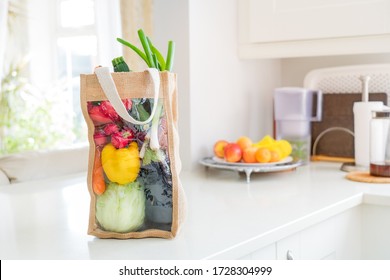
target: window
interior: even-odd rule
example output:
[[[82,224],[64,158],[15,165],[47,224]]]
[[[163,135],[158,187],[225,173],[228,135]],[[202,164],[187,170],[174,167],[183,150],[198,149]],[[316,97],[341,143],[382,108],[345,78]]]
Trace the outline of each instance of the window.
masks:
[[[73,111],[72,124],[75,141],[86,141],[86,130],[79,102],[79,75],[85,73],[91,73],[94,67],[98,64],[97,59],[97,31],[95,23],[95,0],[60,0],[58,3],[59,16],[57,18],[56,47],[55,45],[57,66],[56,72],[57,74],[57,80],[63,80],[66,86],[65,90],[68,96],[68,102],[69,110]]]
[[[81,110],[79,94],[79,75],[83,73],[92,73],[95,66],[99,64],[110,66],[110,60],[120,52],[120,46],[116,47],[111,46],[120,33],[119,1],[85,0],[36,0],[32,1],[10,0],[19,12],[13,14],[12,22],[9,26],[9,45],[7,46],[5,67],[8,71],[10,79],[2,90],[15,89],[15,85],[23,85],[22,89],[17,92],[6,93],[11,97],[7,102],[12,102],[18,106],[4,104],[9,108],[6,118],[0,118],[0,155],[38,149],[54,149],[78,143],[87,141],[87,129]],[[23,67],[21,61],[29,61]],[[22,100],[16,104],[13,99]]]

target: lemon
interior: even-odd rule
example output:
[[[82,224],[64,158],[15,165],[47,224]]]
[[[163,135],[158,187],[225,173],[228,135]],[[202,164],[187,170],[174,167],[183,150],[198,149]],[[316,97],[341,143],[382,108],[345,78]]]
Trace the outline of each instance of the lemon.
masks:
[[[276,141],[276,146],[280,149],[282,157],[283,158],[284,158],[290,155],[292,151],[292,147],[290,143],[286,140],[282,139]]]
[[[285,158],[289,156],[290,155],[292,151],[292,147],[290,143],[287,140],[283,139],[279,140],[275,140],[274,138],[269,135],[266,135],[258,142],[252,145],[258,148],[267,148],[270,152],[274,152],[275,156],[275,157],[274,161],[278,161],[277,158],[279,158],[275,155],[280,155],[280,160]]]
[[[257,147],[270,147],[274,145],[275,144],[275,140],[269,135],[264,136],[259,142],[258,142],[254,144],[253,145]]]

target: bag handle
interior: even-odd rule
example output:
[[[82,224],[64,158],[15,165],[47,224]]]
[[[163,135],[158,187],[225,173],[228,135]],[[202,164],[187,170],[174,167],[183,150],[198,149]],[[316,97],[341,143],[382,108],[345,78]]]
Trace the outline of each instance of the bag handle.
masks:
[[[122,101],[120,97],[108,67],[99,67],[95,69],[95,73],[101,86],[103,91],[113,107],[120,117],[129,122],[136,125],[143,125],[147,124],[151,122],[156,112],[159,95],[160,79],[158,70],[154,68],[150,68],[146,69],[150,76],[152,81],[154,93],[154,98],[153,107],[150,115],[148,119],[144,121],[140,121],[135,119],[129,114]]]

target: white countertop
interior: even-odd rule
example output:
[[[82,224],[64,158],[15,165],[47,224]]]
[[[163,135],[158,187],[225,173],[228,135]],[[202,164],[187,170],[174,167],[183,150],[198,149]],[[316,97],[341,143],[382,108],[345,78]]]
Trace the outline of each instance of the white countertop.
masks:
[[[245,178],[234,172],[208,169],[197,172],[184,172],[180,175],[188,200],[187,218],[177,237],[172,240],[157,239],[153,238],[137,240],[100,239],[87,235],[89,199],[86,183],[86,175],[82,174],[27,183],[0,186],[0,259],[203,259],[214,258],[218,259],[237,258],[242,256],[359,204],[364,203],[382,203],[390,205],[390,184],[369,184],[350,181],[344,178],[346,173],[339,170],[340,164],[317,162],[299,168],[295,171],[252,175],[251,184],[246,184]]]

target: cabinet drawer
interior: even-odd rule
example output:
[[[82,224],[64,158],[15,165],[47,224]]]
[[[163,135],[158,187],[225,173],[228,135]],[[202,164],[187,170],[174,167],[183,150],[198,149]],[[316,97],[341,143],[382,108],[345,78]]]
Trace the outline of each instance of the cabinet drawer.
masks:
[[[333,217],[325,221],[297,233],[289,236],[277,242],[277,259],[284,260],[292,259],[315,260],[335,258],[336,254],[335,226]]]
[[[327,220],[302,231],[300,235],[301,241],[301,259],[308,260],[312,259],[316,260],[323,259],[328,259],[332,256],[335,256],[336,248],[336,233],[335,222],[334,218],[332,218]]]
[[[276,245],[277,257],[278,260],[282,260],[295,259],[293,260],[301,259],[301,232],[294,234],[287,237],[278,241]]]
[[[269,245],[255,251],[247,255],[240,258],[242,260],[275,260],[276,258],[276,243],[273,243]]]

